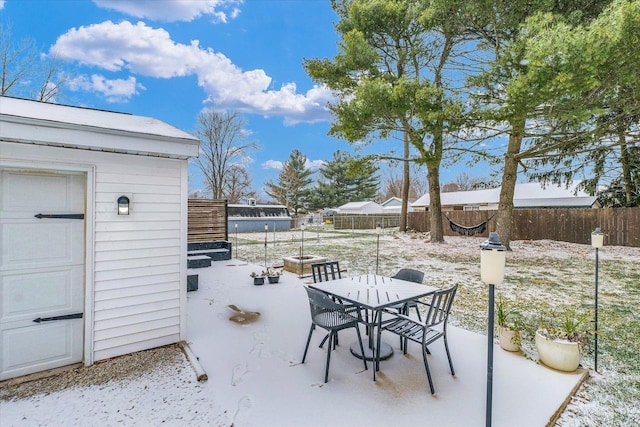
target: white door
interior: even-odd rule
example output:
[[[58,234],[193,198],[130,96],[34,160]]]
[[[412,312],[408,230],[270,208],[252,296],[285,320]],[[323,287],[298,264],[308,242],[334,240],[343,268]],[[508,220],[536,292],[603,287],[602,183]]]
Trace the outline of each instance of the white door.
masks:
[[[85,196],[85,174],[36,172],[0,168],[0,332],[1,380],[71,364],[82,361],[83,355],[84,268],[85,250],[84,228]]]

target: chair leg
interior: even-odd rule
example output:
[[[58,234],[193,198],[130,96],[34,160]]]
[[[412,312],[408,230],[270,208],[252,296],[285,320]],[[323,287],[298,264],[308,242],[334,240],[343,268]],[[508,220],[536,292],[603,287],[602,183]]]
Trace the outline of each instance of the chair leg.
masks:
[[[368,370],[368,366],[367,366],[365,354],[361,336],[358,325],[357,324],[353,327],[355,327],[357,334],[358,339],[360,346],[362,357],[363,355],[362,359],[364,363],[365,370]]]
[[[430,388],[432,396],[434,394],[435,394],[433,383],[428,363],[427,359],[427,355],[426,348],[423,344],[422,349],[424,350],[422,351],[424,364],[427,375]]]
[[[405,343],[405,341],[401,334],[400,336],[399,334],[400,344],[400,350],[403,351],[403,354],[406,354]],[[405,314],[406,306],[406,304],[405,304],[400,308],[398,308],[398,313],[401,314]]]
[[[444,336],[443,336],[445,348],[447,355],[450,368],[452,376],[453,375],[455,375],[455,373],[450,353],[447,339],[446,332]]]
[[[302,362],[303,363],[305,362],[307,353],[311,338],[313,332],[315,328],[315,324],[312,324],[310,328],[310,329],[303,357]]]
[[[320,344],[319,347],[320,348],[322,348],[329,337],[330,334],[328,333],[323,339]]]
[[[334,344],[334,334],[336,334],[332,331],[329,335],[327,353],[326,367],[325,374],[325,378],[324,382],[327,383],[328,381],[328,374],[329,370],[332,347]]]
[[[329,337],[330,334],[327,334],[320,343],[319,348],[322,348],[326,342]],[[338,345],[339,345],[337,332],[335,338],[333,345],[334,350],[337,344]]]
[[[415,307],[417,315],[419,321],[422,322],[421,316],[418,305],[417,304],[413,307]]]

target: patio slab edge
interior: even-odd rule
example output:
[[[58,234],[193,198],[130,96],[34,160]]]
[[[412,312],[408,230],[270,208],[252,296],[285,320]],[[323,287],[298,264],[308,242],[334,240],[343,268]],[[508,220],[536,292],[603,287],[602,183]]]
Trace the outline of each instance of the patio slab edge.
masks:
[[[551,417],[545,427],[551,427],[555,426],[556,422],[564,412],[566,408],[569,404],[571,400],[576,394],[579,389],[582,385],[590,376],[589,370],[587,369],[581,368],[576,371],[580,374],[580,378],[577,382],[564,401],[560,405]],[[545,367],[547,366],[541,363],[540,364]],[[549,368],[555,371],[555,369]]]

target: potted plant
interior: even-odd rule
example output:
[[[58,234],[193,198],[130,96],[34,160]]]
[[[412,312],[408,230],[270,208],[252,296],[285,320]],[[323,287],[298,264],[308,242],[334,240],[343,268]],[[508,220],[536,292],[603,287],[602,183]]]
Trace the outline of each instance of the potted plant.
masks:
[[[260,273],[253,272],[249,275],[253,278],[254,282],[253,285],[263,285],[265,280],[265,276],[268,274],[264,271]]]
[[[539,358],[542,363],[552,368],[563,371],[570,372],[574,371],[578,368],[583,349],[588,343],[589,336],[586,326],[590,317],[590,313],[578,314],[575,310],[568,308],[559,313],[552,313],[550,317],[551,321],[540,325],[535,336],[535,343]]]
[[[524,317],[514,304],[510,304],[501,295],[497,301],[496,305],[497,333],[500,346],[503,350],[514,352],[520,350],[522,335],[526,329],[525,321]]]
[[[277,270],[273,268],[268,268],[266,273],[267,273],[268,282],[271,284],[274,284],[279,282],[280,277],[283,273],[283,271],[281,270]]]

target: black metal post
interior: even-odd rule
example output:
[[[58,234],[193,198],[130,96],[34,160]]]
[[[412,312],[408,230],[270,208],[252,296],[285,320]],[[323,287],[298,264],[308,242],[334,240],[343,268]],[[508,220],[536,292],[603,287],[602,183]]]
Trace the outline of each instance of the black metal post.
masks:
[[[487,381],[486,404],[486,427],[490,427],[492,424],[492,400],[493,366],[493,341],[494,319],[494,285],[489,283],[489,297],[488,316],[487,347],[488,351],[487,356]]]
[[[598,287],[599,265],[599,250],[596,246],[595,266],[595,319],[594,342],[594,347],[595,351],[594,362],[595,367],[594,368],[597,373],[598,369]]]
[[[267,239],[268,229],[268,225],[269,224],[265,223],[265,229],[264,248],[264,265],[266,269],[267,267]]]
[[[300,275],[301,279],[303,276],[303,272],[304,264],[303,260],[304,254],[304,233],[305,227],[304,222],[301,226],[301,242],[300,263]]]
[[[236,222],[235,225],[235,238],[236,254],[235,258],[238,259],[238,226]]]
[[[376,258],[376,275],[378,274],[379,260],[379,244],[380,238],[379,229],[377,229],[377,239]]]

